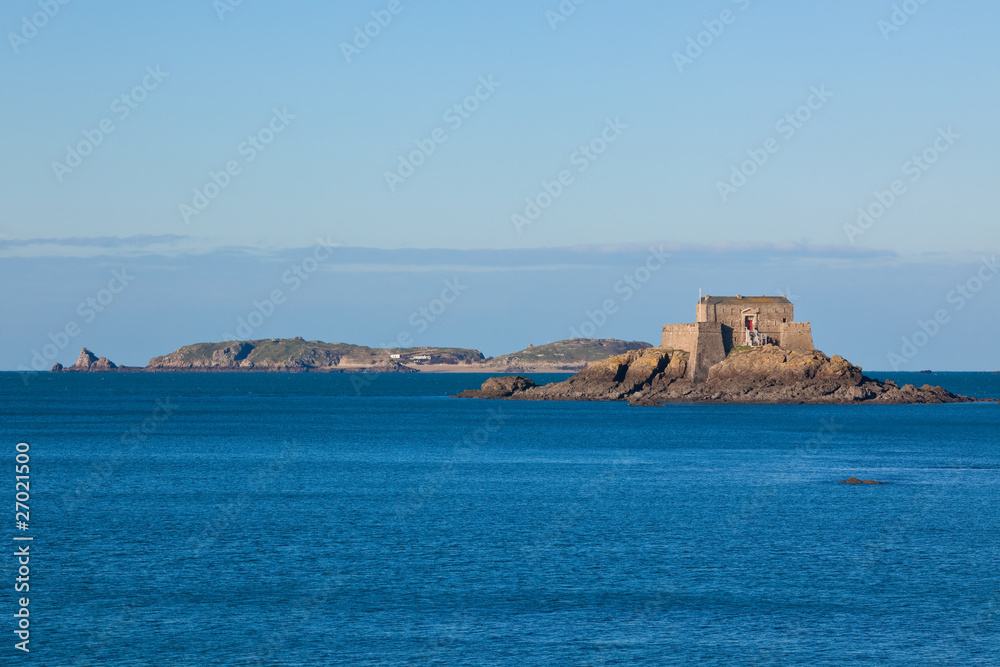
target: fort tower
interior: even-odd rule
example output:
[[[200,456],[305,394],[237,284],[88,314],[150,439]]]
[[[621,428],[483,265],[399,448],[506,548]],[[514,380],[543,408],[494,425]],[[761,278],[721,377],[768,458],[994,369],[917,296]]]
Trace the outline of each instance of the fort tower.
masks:
[[[785,296],[705,296],[700,298],[696,307],[696,322],[687,324],[670,324],[663,327],[661,347],[689,351],[688,378],[699,382],[707,378],[709,368],[723,360],[733,347],[772,344],[791,349],[802,350],[814,350],[810,322],[794,322],[794,306]]]

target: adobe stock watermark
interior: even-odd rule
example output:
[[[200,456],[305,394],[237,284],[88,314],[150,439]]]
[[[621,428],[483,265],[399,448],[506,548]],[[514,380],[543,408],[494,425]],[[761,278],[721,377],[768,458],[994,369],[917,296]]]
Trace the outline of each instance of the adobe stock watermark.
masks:
[[[372,20],[361,25],[355,26],[352,42],[341,42],[339,47],[347,63],[351,63],[354,57],[359,55],[371,45],[372,41],[380,35],[405,8],[402,0],[390,0],[384,8],[371,12]]]
[[[71,339],[76,338],[83,330],[81,324],[85,325],[93,322],[114,300],[136,277],[128,273],[126,268],[111,271],[111,278],[104,287],[78,304],[75,311],[80,319],[71,319],[60,329],[47,335],[50,342],[43,344],[40,350],[36,348],[31,350],[30,368],[22,363],[17,370],[21,373],[22,381],[27,384],[30,371],[44,371],[50,369],[58,355],[69,346]]]
[[[930,342],[952,318],[952,314],[963,310],[985,286],[990,281],[1000,272],[996,253],[990,258],[984,257],[978,270],[964,282],[958,284],[946,294],[945,299],[950,308],[938,308],[928,320],[917,320],[917,328],[911,335],[903,337],[898,352],[888,352],[887,359],[892,369],[896,371],[915,357],[921,349],[927,346]]]
[[[243,0],[213,0],[213,8],[217,15],[220,22],[224,21],[227,14],[234,12],[238,7],[242,5]]]
[[[552,31],[556,31],[561,23],[565,23],[572,16],[576,13],[578,7],[584,4],[587,0],[561,0],[558,6],[555,10],[546,10],[545,17]]]
[[[747,150],[748,159],[737,165],[732,165],[730,177],[727,181],[717,180],[716,187],[723,202],[727,202],[732,195],[747,184],[781,147],[781,143],[778,138],[771,137],[764,141],[762,147]],[[824,85],[812,86],[804,103],[791,112],[785,114],[775,122],[774,128],[784,141],[791,140],[813,117],[828,101],[834,95]]]
[[[445,280],[439,296],[431,300],[425,305],[419,307],[411,313],[407,321],[412,328],[418,333],[423,333],[448,310],[468,288],[468,285],[463,285],[458,277]],[[402,330],[391,343],[382,343],[380,347],[388,349],[412,347],[414,343],[413,336],[410,330]]]
[[[673,59],[679,73],[683,73],[685,67],[691,65],[705,53],[706,49],[710,48],[725,31],[727,26],[732,25],[737,20],[738,14],[730,9],[725,9],[719,13],[718,17],[701,22],[705,29],[692,36],[688,36],[687,45],[683,52],[677,51],[673,52]],[[741,12],[749,8],[752,0],[730,0],[736,5]]]
[[[409,324],[414,327],[417,333],[422,333],[427,330],[430,325],[443,315],[450,305],[456,302],[463,292],[468,289],[468,285],[462,285],[457,277],[452,280],[445,280],[439,297],[432,299],[426,306],[422,306],[412,313],[408,319]]]
[[[968,621],[958,624],[957,632],[969,640],[994,641],[998,630],[997,622],[1000,617],[1000,591],[993,591],[986,602],[977,604],[975,615]]]
[[[415,309],[410,315],[407,321],[412,329],[407,328],[401,329],[391,342],[382,342],[378,347],[389,350],[414,347],[413,329],[418,333],[423,333],[449,309],[470,286],[461,283],[459,278],[449,279],[444,280],[440,295]],[[350,379],[352,387],[358,396],[362,395],[362,390],[373,385],[376,378],[382,377],[382,373],[352,373]]]
[[[872,534],[872,539],[864,548],[859,564],[864,571],[859,576],[878,589],[886,587],[894,588],[909,575],[908,569],[900,566],[901,553],[911,554],[920,549],[915,549],[915,540],[929,528],[928,509],[941,507],[945,494],[941,484],[931,483],[915,484],[915,489],[906,496],[906,500],[894,506],[893,510],[879,526],[879,530]],[[966,459],[945,457],[937,463],[943,477],[935,476],[949,486],[960,483],[969,464]]]
[[[467,120],[481,107],[482,103],[490,99],[502,83],[495,81],[492,74],[479,77],[478,85],[473,92],[462,100],[448,107],[442,114],[442,120],[448,126],[435,128],[426,138],[414,141],[415,149],[406,154],[397,155],[398,163],[395,170],[383,172],[389,191],[394,193],[398,187],[415,174],[417,169],[426,163],[427,159],[436,152],[438,147],[449,139],[449,131],[454,132],[460,129]]]
[[[795,439],[794,448],[781,450],[778,454],[781,458],[775,462],[785,468],[797,464],[806,464],[810,458],[820,455],[824,448],[834,441],[837,434],[845,428],[834,419],[824,418],[820,418],[818,428],[808,440]],[[733,512],[728,514],[725,522],[733,532],[753,532],[756,528],[755,523],[763,515],[771,511],[775,497],[774,486],[749,486],[749,496],[736,507]]]
[[[199,555],[208,550],[221,538],[232,532],[232,526],[257,502],[272,492],[274,485],[288,475],[287,469],[290,464],[298,462],[303,456],[304,446],[295,440],[287,440],[282,443],[282,450],[275,456],[268,456],[268,466],[256,469],[247,479],[241,480],[238,494],[227,502],[220,502],[208,511],[209,520],[202,523],[202,531],[196,535],[192,534],[184,551],[189,557],[185,557],[182,567],[197,564]]]
[[[886,190],[876,190],[873,194],[874,200],[866,206],[859,207],[857,211],[858,215],[855,224],[846,223],[843,228],[849,242],[854,244],[859,236],[863,235],[895,205],[908,191],[906,183],[901,179],[895,179]],[[908,176],[909,182],[916,183],[939,160],[942,155],[950,150],[961,136],[953,132],[950,126],[947,129],[938,127],[937,136],[932,144],[903,163],[901,169],[904,176]]]
[[[903,28],[915,14],[919,12],[922,6],[926,4],[929,0],[904,0],[901,4],[892,4],[892,11],[888,19],[878,19],[877,26],[884,39],[887,41],[893,33],[897,32]]]
[[[287,294],[282,288],[275,288],[263,299],[253,301],[253,307],[246,316],[237,318],[235,334],[223,333],[223,341],[243,341],[250,340],[255,332],[277,311],[278,307],[286,302]],[[327,261],[331,258],[336,246],[328,234],[327,239],[319,238],[311,253],[288,268],[282,275],[281,280],[282,284],[289,285],[288,292],[294,293]]]
[[[267,632],[261,633],[255,642],[246,644],[246,655],[241,659],[233,655],[233,662],[251,667],[272,667],[287,656],[288,648],[287,638],[314,622],[317,616],[328,613],[330,607],[338,603],[338,596],[343,595],[346,587],[342,581],[344,576],[340,571],[322,570],[319,578],[322,584],[316,587],[312,586],[308,587],[308,595],[299,595],[291,594],[286,600],[286,610],[275,624],[269,625]]]
[[[552,181],[541,180],[541,189],[533,196],[526,197],[524,210],[511,214],[511,221],[518,234],[522,234],[525,227],[529,226],[539,219],[544,212],[552,206],[554,202],[562,196],[566,189],[575,183],[576,177],[572,169],[562,169]],[[587,143],[580,146],[571,154],[569,162],[578,174],[582,174],[607,151],[609,146],[617,141],[629,126],[623,123],[619,117],[605,119],[605,124],[601,132]]]
[[[186,224],[191,224],[191,217],[197,217],[226,189],[230,186],[234,178],[242,173],[244,166],[252,162],[282,133],[286,130],[296,115],[292,114],[285,107],[280,110],[275,107],[272,111],[272,116],[265,125],[237,145],[235,152],[243,159],[230,159],[219,171],[209,170],[208,181],[201,187],[194,187],[192,201],[179,204],[179,213]]]
[[[505,424],[507,417],[500,406],[488,410],[479,427],[464,436],[452,445],[452,458],[434,472],[426,475],[415,489],[409,491],[401,503],[395,508],[395,516],[398,521],[406,520],[424,507],[432,496],[450,479],[454,476],[456,465],[467,461],[483,447],[492,440]]]
[[[14,523],[17,529],[23,532],[13,537],[14,545],[14,559],[11,565],[16,566],[13,588],[16,593],[30,593],[31,557],[30,547],[34,537],[27,532],[30,528],[30,442],[17,442],[14,446],[14,467],[13,494],[15,502],[14,509]],[[16,649],[29,654],[31,618],[30,597],[21,597],[16,600],[17,613],[12,614],[15,620],[13,633],[22,641],[13,643]]]
[[[605,299],[598,308],[592,311],[587,310],[585,320],[577,327],[570,327],[571,338],[593,338],[600,328],[606,324],[610,316],[617,313],[621,305],[631,300],[640,289],[651,279],[653,274],[662,269],[671,255],[663,252],[663,246],[657,248],[649,247],[649,255],[645,261],[614,284],[613,289],[614,293],[621,296],[620,301],[617,297]]]
[[[20,30],[16,33],[12,31],[8,33],[8,39],[15,54],[19,53],[22,46],[27,45],[29,41],[38,35],[39,31],[48,25],[50,21],[58,14],[63,6],[68,5],[71,0],[38,0],[37,4],[41,11],[36,12],[29,17],[23,15]]]
[[[107,489],[115,474],[129,457],[154,434],[159,430],[161,424],[169,419],[178,408],[177,404],[171,402],[171,397],[164,399],[156,398],[154,410],[140,422],[121,434],[118,441],[118,447],[109,455],[107,460],[93,462],[89,474],[78,482],[76,489],[63,499],[63,511],[70,512],[75,511],[79,504],[89,499],[94,493]]]
[[[525,535],[524,544],[521,548],[521,558],[530,570],[539,559],[550,558],[553,550],[563,549],[564,545],[575,540],[569,539],[582,520],[584,522],[594,509],[595,504],[603,497],[614,490],[616,486],[628,482],[628,476],[639,462],[631,450],[618,448],[614,452],[614,456],[595,469],[600,470],[600,475],[589,479],[577,490],[565,496],[565,503],[560,503],[560,510],[551,522],[547,521],[539,524],[533,535]]]
[[[75,144],[66,146],[66,153],[62,162],[53,161],[51,166],[59,182],[63,182],[65,177],[83,164],[84,159],[93,153],[96,148],[102,144],[105,139],[118,128],[111,116],[103,118],[93,129],[82,130],[83,139]],[[162,71],[159,65],[146,67],[146,72],[141,81],[129,91],[115,98],[110,105],[110,111],[119,122],[126,120],[170,74]]]

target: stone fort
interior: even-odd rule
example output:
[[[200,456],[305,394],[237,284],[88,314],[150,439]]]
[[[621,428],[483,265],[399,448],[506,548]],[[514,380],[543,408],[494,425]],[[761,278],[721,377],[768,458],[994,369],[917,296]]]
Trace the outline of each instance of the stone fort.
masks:
[[[794,322],[792,303],[784,296],[706,296],[699,298],[696,309],[696,321],[692,323],[664,325],[662,333],[661,347],[687,351],[690,355],[686,378],[699,382],[706,380],[710,367],[724,360],[733,347],[771,344],[795,350],[814,350],[810,322]]]

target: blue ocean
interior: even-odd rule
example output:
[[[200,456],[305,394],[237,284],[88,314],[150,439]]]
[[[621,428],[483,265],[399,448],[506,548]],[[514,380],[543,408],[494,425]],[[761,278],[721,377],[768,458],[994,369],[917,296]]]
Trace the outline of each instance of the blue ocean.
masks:
[[[485,375],[189,374],[0,374],[0,407],[7,504],[0,662],[13,665],[758,665],[998,665],[1000,656],[1000,403],[916,406],[676,405],[647,409],[614,403],[480,401],[448,397],[481,384]],[[1000,397],[1000,374],[940,373],[879,376],[984,397]],[[15,465],[19,441],[30,446],[30,523],[23,531],[15,527]],[[30,598],[30,653],[16,649],[20,597]],[[30,545],[30,592],[15,592],[20,547]],[[851,476],[885,482],[880,485],[841,485]]]

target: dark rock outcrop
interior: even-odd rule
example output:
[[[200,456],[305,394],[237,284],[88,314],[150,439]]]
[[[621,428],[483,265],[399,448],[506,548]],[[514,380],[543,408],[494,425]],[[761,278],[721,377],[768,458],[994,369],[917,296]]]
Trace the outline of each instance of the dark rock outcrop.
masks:
[[[114,371],[120,370],[118,366],[105,357],[98,357],[86,348],[82,348],[80,353],[75,363],[68,368],[58,363],[53,366],[52,372],[91,372]]]
[[[626,400],[635,405],[657,405],[670,402],[784,403],[942,403],[971,401],[975,399],[954,394],[939,387],[905,385],[901,387],[891,381],[882,382],[864,376],[860,369],[839,356],[829,357],[818,351],[799,351],[766,345],[733,352],[723,361],[711,368],[706,382],[696,383],[685,378],[688,361],[687,352],[658,348],[637,350],[591,364],[568,380],[543,386],[510,387],[511,391],[501,397],[492,377],[478,390],[464,392],[459,396],[526,400]]]
[[[212,353],[212,360],[221,365],[237,364],[245,359],[253,351],[254,346],[247,342],[236,342],[227,346]]]
[[[480,390],[467,390],[460,393],[457,397],[470,398],[507,398],[514,394],[537,386],[533,381],[522,376],[501,376],[499,377],[492,377],[485,381]]]
[[[379,360],[372,363],[365,369],[360,372],[385,373],[419,373],[420,371],[414,368],[409,367],[395,360]]]
[[[100,357],[90,365],[88,371],[107,371],[116,370],[118,366],[105,357]]]
[[[857,478],[852,476],[846,480],[843,480],[839,483],[848,484],[855,484],[876,485],[880,485],[885,483],[874,480],[861,480]]]

